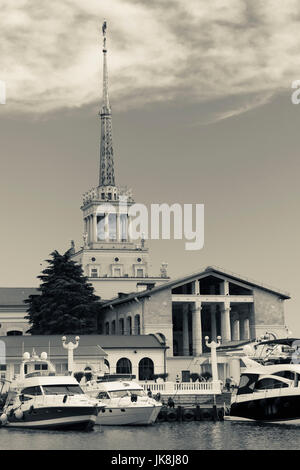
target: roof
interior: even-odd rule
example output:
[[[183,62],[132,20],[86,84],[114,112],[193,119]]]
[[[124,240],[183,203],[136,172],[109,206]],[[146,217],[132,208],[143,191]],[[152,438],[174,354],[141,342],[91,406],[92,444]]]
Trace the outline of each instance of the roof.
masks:
[[[80,336],[79,344],[78,348],[74,350],[74,357],[87,356],[107,356],[105,350],[114,349],[164,349],[167,347],[154,335],[134,335],[130,336],[118,335],[84,335]],[[0,341],[4,341],[6,348],[6,357],[22,357],[24,352],[30,352],[34,349],[37,354],[41,354],[44,351],[48,353],[50,357],[55,356],[67,357],[67,350],[63,348],[62,341],[62,335],[41,335],[23,336],[0,336]],[[67,343],[71,341],[75,344],[75,335],[66,335]]]
[[[99,338],[100,345],[105,349],[118,349],[122,348],[147,349],[151,349],[156,348],[165,349],[166,347],[163,341],[158,339],[156,335],[152,334],[147,335],[90,335]]]
[[[133,292],[121,298],[115,298],[103,303],[102,307],[106,307],[128,302],[137,299],[145,297],[150,297],[154,293],[166,289],[170,289],[185,282],[189,282],[200,276],[209,275],[213,273],[222,275],[234,281],[239,281],[243,283],[252,287],[257,287],[263,290],[268,291],[277,295],[284,299],[291,299],[288,293],[279,290],[275,288],[270,287],[265,284],[250,280],[250,279],[220,268],[212,266],[207,266],[204,270],[175,279],[158,286],[151,289],[139,292]]]
[[[37,288],[17,287],[0,287],[0,306],[9,306],[24,305],[24,300],[27,299],[31,295],[39,295],[40,293]]]
[[[67,358],[68,353],[62,344],[62,335],[41,335],[23,336],[1,336],[0,341],[4,342],[6,346],[6,357],[19,357],[21,358],[24,352],[32,352],[33,348],[39,356],[43,351],[47,352],[49,357],[63,357]],[[94,334],[93,338],[89,338],[88,335],[82,335],[80,339],[78,348],[74,350],[74,357],[98,356],[107,356],[107,353],[102,349]],[[75,336],[67,335],[67,342],[71,341],[75,343]]]

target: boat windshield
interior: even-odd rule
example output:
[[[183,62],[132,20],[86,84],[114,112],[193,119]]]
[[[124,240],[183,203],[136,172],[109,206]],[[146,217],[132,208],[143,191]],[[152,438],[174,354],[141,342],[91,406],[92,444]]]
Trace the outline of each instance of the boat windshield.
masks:
[[[121,398],[125,397],[130,396],[129,391],[127,390],[120,390],[116,391],[111,391],[109,392],[112,399],[113,398]]]
[[[132,389],[128,390],[109,391],[111,398],[117,398],[130,397],[133,395],[141,397],[146,395],[144,391],[145,390],[135,389]]]
[[[242,374],[240,378],[239,389],[238,387],[237,395],[239,395],[253,393],[255,384],[259,376],[258,374]]]
[[[146,396],[146,394],[144,390],[138,389],[136,390],[130,390],[130,394],[133,394],[137,396]]]
[[[45,395],[67,395],[82,394],[84,393],[80,387],[79,385],[73,384],[59,384],[55,385],[44,385],[42,388]]]

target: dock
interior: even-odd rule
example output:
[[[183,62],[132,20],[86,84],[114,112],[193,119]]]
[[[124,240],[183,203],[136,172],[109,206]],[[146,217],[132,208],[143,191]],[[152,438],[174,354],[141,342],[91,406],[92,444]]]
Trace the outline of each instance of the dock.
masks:
[[[202,421],[223,421],[224,415],[229,408],[231,399],[231,392],[225,392],[215,397],[215,399],[210,395],[193,395],[185,396],[183,395],[163,396],[162,400],[163,406],[157,418],[157,422],[167,422]],[[167,405],[169,397],[174,403],[174,408]]]

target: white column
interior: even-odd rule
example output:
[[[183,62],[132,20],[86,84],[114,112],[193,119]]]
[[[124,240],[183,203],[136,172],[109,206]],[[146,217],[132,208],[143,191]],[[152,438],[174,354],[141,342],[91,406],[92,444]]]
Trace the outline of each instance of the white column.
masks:
[[[232,358],[229,359],[229,375],[232,376],[236,383],[238,384],[240,379],[240,360],[241,359],[232,357]]]
[[[97,242],[97,214],[95,214],[97,213],[93,214],[93,242]]]
[[[242,339],[246,339],[246,340],[250,338],[250,331],[249,318],[246,318],[244,321],[244,338]]]
[[[231,341],[231,335],[230,316],[230,304],[226,302],[223,304],[224,308],[221,314],[221,331],[222,343],[226,342],[227,341]]]
[[[119,242],[120,240],[120,214],[116,214],[116,241]]]
[[[87,219],[87,227],[88,239],[88,243],[89,245],[91,241],[91,237],[90,224],[90,216],[88,216]]]
[[[232,323],[232,339],[236,341],[240,340],[240,330],[239,319],[234,319]]]
[[[193,318],[192,316],[193,324],[193,354],[194,356],[198,356],[202,354],[202,335],[201,314],[201,302],[195,302],[195,308],[193,312]]]
[[[126,228],[126,232],[125,236],[128,242],[131,242],[131,240],[129,228],[131,218],[127,213]]]
[[[183,321],[183,354],[184,356],[188,356],[189,354],[189,339],[188,320],[188,304],[184,304],[183,307],[182,315]]]
[[[240,316],[240,323],[239,321],[240,325],[239,324],[240,332],[240,339],[243,340],[245,339],[245,328],[244,330],[245,323],[244,318]]]
[[[109,215],[107,212],[105,215],[105,224],[104,228],[105,234],[105,241],[109,241]]]
[[[216,341],[217,336],[216,319],[216,306],[215,304],[211,304],[211,337],[212,341]]]

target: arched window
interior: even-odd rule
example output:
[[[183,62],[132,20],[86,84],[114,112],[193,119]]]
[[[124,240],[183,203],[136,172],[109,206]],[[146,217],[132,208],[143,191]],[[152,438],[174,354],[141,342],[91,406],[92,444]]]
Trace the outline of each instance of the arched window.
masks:
[[[124,319],[122,318],[120,319],[119,320],[119,334],[124,335]]]
[[[134,333],[137,335],[141,334],[140,333],[140,316],[138,313],[136,316],[135,314],[134,323]]]
[[[116,324],[115,320],[113,320],[111,326],[111,334],[116,334]]]
[[[126,330],[126,334],[131,335],[132,335],[132,319],[130,315],[129,317],[127,317],[126,321],[127,325]]]
[[[154,364],[152,360],[149,358],[147,357],[140,360],[139,365],[139,380],[151,380],[152,377],[154,373]]]
[[[105,334],[108,335],[109,335],[110,331],[109,326],[109,322],[106,322],[105,325]]]
[[[16,336],[23,335],[22,331],[16,330],[9,330],[11,331],[7,331],[7,336]]]
[[[127,358],[122,358],[118,360],[116,367],[116,373],[119,374],[131,374],[132,372],[132,366],[131,361]]]

